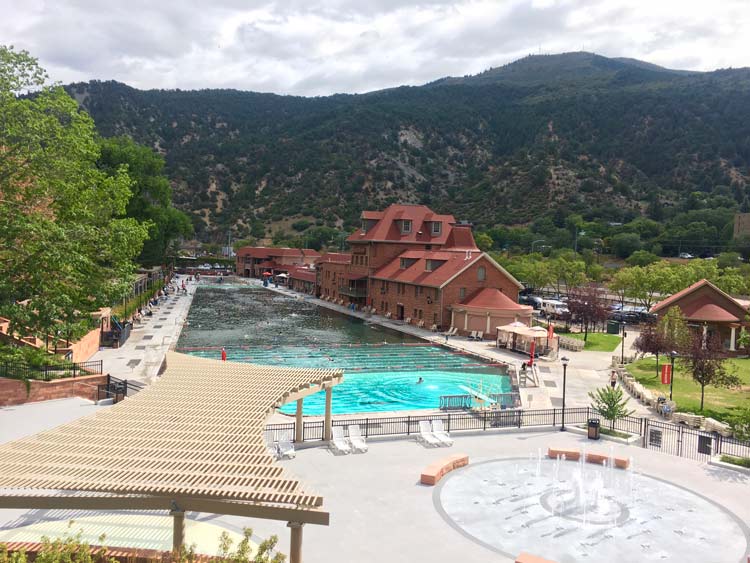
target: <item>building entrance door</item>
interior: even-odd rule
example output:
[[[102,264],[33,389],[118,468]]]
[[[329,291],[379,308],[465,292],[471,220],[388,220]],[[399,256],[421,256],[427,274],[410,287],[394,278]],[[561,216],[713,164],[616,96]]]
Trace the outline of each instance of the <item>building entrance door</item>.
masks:
[[[404,318],[404,308],[403,304],[397,304],[396,309],[396,316],[398,320],[403,320]]]

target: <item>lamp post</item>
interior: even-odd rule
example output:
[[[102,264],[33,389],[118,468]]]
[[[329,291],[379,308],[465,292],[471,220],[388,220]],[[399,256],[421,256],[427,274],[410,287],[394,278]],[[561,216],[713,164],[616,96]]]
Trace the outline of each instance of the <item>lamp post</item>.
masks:
[[[563,386],[562,409],[562,415],[561,426],[560,430],[561,432],[566,430],[565,425],[565,417],[566,395],[566,383],[567,367],[569,360],[567,357],[564,356],[560,359],[563,367]]]
[[[670,393],[669,398],[672,402],[673,387],[674,375],[675,377],[674,370],[675,359],[679,354],[674,350],[669,353],[671,361],[671,365],[670,386]]]
[[[621,321],[621,331],[622,335],[621,350],[621,364],[624,364],[624,353],[625,341],[627,334],[625,329],[626,325],[624,321]]]
[[[536,243],[542,242],[546,242],[546,240],[544,239],[540,239],[532,241],[531,248],[531,252],[533,255],[534,251],[534,247]]]

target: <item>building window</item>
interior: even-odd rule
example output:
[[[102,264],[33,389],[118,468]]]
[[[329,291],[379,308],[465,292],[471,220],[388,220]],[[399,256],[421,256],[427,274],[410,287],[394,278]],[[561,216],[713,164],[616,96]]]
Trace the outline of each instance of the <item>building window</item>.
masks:
[[[412,224],[411,220],[403,220],[402,223],[402,232],[403,234],[410,233],[412,229]]]
[[[461,287],[460,289],[459,287],[459,298],[461,299],[465,298],[466,294],[466,289],[465,287]]]
[[[484,266],[480,266],[477,271],[477,277],[478,281],[485,281],[486,277],[486,269]]]
[[[432,222],[432,234],[435,235],[439,235],[441,232],[442,223],[440,222]]]
[[[417,308],[414,308],[413,311],[413,317],[415,320],[418,316],[418,312]]]

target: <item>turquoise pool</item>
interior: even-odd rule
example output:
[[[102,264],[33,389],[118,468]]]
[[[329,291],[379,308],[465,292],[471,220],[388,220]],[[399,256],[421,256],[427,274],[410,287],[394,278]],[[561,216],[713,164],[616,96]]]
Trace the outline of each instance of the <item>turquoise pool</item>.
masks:
[[[228,360],[268,365],[298,367],[341,368],[345,374],[344,382],[333,389],[332,410],[334,414],[349,414],[438,408],[441,395],[467,395],[469,389],[488,395],[512,392],[510,380],[498,367],[483,363],[474,358],[417,339],[320,308],[310,303],[280,296],[262,288],[199,288],[188,316],[188,324],[180,339],[178,350],[198,356],[219,359],[222,346],[226,348]],[[304,415],[324,415],[324,392],[305,398]],[[297,405],[291,402],[280,409],[282,413],[293,414]],[[511,405],[511,395],[505,395],[502,402]],[[421,376],[424,383],[416,383]]]

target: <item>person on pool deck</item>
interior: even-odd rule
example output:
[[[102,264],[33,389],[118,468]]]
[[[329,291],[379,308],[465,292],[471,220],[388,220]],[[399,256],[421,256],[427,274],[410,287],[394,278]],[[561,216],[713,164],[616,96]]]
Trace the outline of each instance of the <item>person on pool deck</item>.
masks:
[[[422,384],[424,381],[422,377],[420,376],[417,382],[417,384]]]

